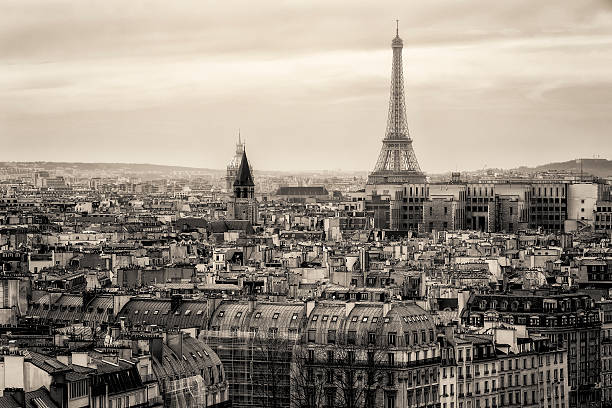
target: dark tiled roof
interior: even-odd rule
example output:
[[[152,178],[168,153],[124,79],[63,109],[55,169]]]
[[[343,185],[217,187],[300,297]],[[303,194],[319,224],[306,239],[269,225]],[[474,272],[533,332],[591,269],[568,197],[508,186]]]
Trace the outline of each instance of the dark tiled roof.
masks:
[[[128,301],[118,314],[118,318],[125,317],[128,323],[134,325],[144,324],[170,328],[189,328],[198,327],[202,328],[206,327],[210,313],[209,308],[210,306],[207,300],[182,300],[176,309],[172,310],[172,303],[170,299],[135,298]]]
[[[58,406],[51,398],[49,392],[45,387],[42,387],[37,390],[26,393],[25,398],[26,404],[26,408],[41,408],[39,407],[57,408]]]
[[[32,364],[41,369],[49,373],[53,373],[57,372],[66,371],[70,369],[68,366],[62,363],[53,357],[42,354],[29,350],[28,349],[27,353],[30,357],[26,356],[26,360],[29,360]]]
[[[158,361],[154,356],[153,361],[153,369],[158,379],[162,380],[166,378],[189,377],[200,374],[206,383],[210,385],[218,381],[219,377],[218,369],[223,370],[221,361],[217,355],[208,345],[197,339],[183,335],[182,352],[181,356],[164,343],[162,353],[162,361]],[[209,367],[212,369],[214,378],[210,378]]]
[[[99,360],[96,363],[96,374],[94,378],[92,387],[94,395],[99,395],[105,391],[105,386],[108,386],[108,393],[112,395],[144,387],[143,383],[136,367],[120,360],[118,364],[114,364]]]
[[[325,195],[329,194],[324,186],[282,186],[277,190],[276,195],[285,195],[304,196]]]
[[[242,230],[249,234],[255,233],[250,222],[246,220],[218,220],[216,221],[211,221],[208,227],[211,233],[222,233],[234,230]]]
[[[6,395],[1,397],[0,398],[0,408],[21,408],[20,404],[11,396],[10,395]]]

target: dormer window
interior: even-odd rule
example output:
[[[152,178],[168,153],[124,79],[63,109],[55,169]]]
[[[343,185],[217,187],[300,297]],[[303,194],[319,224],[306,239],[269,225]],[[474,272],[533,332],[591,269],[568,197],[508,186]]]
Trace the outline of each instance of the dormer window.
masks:
[[[218,317],[223,317],[224,315],[224,311],[220,311],[218,314]]]
[[[274,319],[278,319],[279,315],[279,313],[274,313],[272,317]]]
[[[235,318],[240,318],[242,315],[242,311],[241,313],[240,311],[236,313]]]
[[[327,321],[329,316],[327,315],[323,315],[322,317],[322,321]]]
[[[255,318],[258,319],[261,317],[261,312],[257,312],[255,315]]]

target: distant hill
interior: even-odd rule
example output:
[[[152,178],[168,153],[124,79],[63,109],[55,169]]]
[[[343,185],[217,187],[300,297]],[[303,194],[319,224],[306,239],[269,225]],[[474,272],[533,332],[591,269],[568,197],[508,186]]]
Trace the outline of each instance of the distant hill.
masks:
[[[572,160],[570,161],[550,163],[534,167],[520,167],[515,170],[525,173],[533,173],[547,171],[562,171],[567,172],[580,173],[580,163],[576,160]],[[586,174],[590,174],[599,177],[612,177],[612,160],[602,159],[582,159],[582,171]]]
[[[26,168],[33,168],[50,171],[61,169],[71,169],[76,172],[91,173],[100,171],[121,172],[127,174],[143,174],[168,175],[172,173],[187,173],[219,177],[224,175],[227,170],[223,169],[200,168],[181,166],[164,165],[144,163],[98,163],[76,162],[53,162],[41,161],[39,162],[0,162],[0,169],[17,167]],[[310,176],[327,177],[333,177],[337,176],[348,177],[366,177],[368,173],[365,171],[344,171],[339,169],[333,170],[287,171],[259,170],[255,168],[255,175],[276,176],[284,177],[287,176],[299,176],[306,177]]]

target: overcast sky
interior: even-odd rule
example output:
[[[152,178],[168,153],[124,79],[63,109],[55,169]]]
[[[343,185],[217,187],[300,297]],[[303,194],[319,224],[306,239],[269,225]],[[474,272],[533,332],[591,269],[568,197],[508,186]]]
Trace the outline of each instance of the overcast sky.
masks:
[[[375,163],[386,127],[395,18],[400,19],[400,35],[404,41],[404,74],[408,123],[422,170],[429,173],[489,167],[511,167],[600,155],[603,159],[612,157],[612,1],[551,0],[459,1],[250,1],[0,0],[0,160],[29,161],[143,162],[214,168],[223,168],[231,158],[239,127],[246,140],[248,156],[255,170],[303,170],[322,169],[371,170]]]

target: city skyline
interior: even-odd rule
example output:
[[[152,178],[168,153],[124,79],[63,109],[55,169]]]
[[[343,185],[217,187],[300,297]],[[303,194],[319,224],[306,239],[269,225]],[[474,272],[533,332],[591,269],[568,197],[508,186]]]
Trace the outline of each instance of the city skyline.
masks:
[[[423,172],[430,174],[487,167],[511,168],[597,155],[611,157],[608,131],[612,121],[609,114],[612,58],[604,52],[612,47],[612,12],[607,2],[582,2],[557,10],[551,2],[534,4],[525,2],[502,5],[489,13],[469,6],[437,1],[432,9],[419,5],[390,7],[386,10],[360,2],[350,9],[336,5],[285,3],[279,7],[263,2],[254,15],[233,5],[227,8],[185,3],[174,5],[150,3],[146,10],[138,5],[92,4],[9,2],[6,7],[9,17],[0,23],[2,64],[0,130],[7,142],[0,161],[62,161],[152,163],[218,169],[225,168],[241,127],[251,162],[256,170],[303,171],[333,169],[371,172],[385,131],[391,62],[390,41],[395,33],[395,19],[400,19],[400,34],[404,40],[404,74],[408,125]],[[275,26],[266,25],[266,18],[275,20]]]

